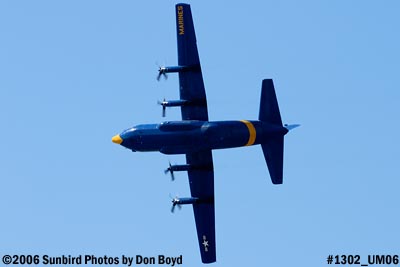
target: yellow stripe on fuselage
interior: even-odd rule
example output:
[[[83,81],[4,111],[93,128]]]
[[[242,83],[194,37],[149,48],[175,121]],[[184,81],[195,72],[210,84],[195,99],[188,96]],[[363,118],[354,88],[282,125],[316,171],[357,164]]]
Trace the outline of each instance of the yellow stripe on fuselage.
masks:
[[[245,124],[247,127],[249,131],[249,139],[247,143],[247,144],[244,145],[247,146],[253,145],[256,139],[256,130],[253,124],[250,122],[246,120],[241,120],[241,122]]]

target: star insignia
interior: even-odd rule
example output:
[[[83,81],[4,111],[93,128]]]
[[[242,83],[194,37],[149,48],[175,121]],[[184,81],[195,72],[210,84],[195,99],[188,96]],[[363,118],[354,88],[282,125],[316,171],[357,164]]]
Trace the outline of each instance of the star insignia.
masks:
[[[204,234],[203,237],[203,243],[201,243],[204,247],[205,252],[208,252],[208,249],[209,245],[207,239],[207,238]]]

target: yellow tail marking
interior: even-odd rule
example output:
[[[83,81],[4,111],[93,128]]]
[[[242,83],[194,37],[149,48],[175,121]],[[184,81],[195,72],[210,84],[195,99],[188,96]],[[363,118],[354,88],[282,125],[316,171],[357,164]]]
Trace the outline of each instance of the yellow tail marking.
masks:
[[[252,123],[246,120],[241,120],[241,122],[243,122],[247,127],[249,131],[249,139],[246,145],[244,146],[248,146],[253,145],[256,139],[256,132],[255,128]]]

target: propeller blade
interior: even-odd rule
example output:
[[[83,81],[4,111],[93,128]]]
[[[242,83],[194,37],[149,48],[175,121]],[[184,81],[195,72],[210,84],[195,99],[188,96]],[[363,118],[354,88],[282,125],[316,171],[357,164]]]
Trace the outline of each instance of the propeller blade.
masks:
[[[171,175],[171,180],[173,181],[175,180],[174,171],[172,169],[172,165],[169,161],[169,167],[165,170],[164,171],[164,172],[166,175],[169,171]]]
[[[177,200],[175,198],[172,200],[172,204],[173,203],[171,208],[171,212],[174,213],[176,205],[177,205]]]
[[[158,72],[159,72],[157,76],[157,81],[160,81],[161,75],[163,76],[166,81],[168,78],[168,77],[165,71],[166,71],[166,68],[162,66],[159,66],[159,68]]]
[[[157,103],[157,104],[162,106],[162,117],[165,117],[166,115],[166,103],[165,105],[166,101],[164,97],[164,100],[162,102],[158,100]]]
[[[178,196],[172,197],[170,193],[169,196],[172,200],[171,214],[172,212],[173,214],[175,210],[175,206],[178,206],[179,209],[181,209],[181,205],[179,204],[179,200]]]
[[[174,213],[175,211],[175,207],[177,206],[180,211],[182,209],[182,205],[178,204],[174,203],[176,204],[173,204],[171,208],[171,212]]]

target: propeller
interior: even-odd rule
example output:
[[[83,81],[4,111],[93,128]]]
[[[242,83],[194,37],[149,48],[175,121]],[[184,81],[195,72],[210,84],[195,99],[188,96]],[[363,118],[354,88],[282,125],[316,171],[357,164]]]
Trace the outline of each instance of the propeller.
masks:
[[[180,210],[182,208],[180,203],[179,205],[179,198],[177,196],[174,198],[172,198],[171,194],[170,197],[172,200],[171,214],[172,213],[174,213],[175,209],[175,208],[177,205]]]
[[[164,98],[165,99],[161,102],[162,101],[158,101],[158,104],[162,106],[162,117],[165,117],[166,115],[166,107],[165,102],[166,104],[166,99]]]
[[[159,66],[159,68],[157,77],[157,81],[160,81],[161,76],[163,76],[166,81],[168,78],[167,74],[166,73],[166,69],[167,71],[166,67],[162,66]]]
[[[171,175],[171,180],[173,181],[175,180],[174,171],[172,170],[172,166],[170,162],[169,161],[169,166],[164,172],[166,175],[169,171]]]

